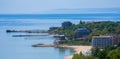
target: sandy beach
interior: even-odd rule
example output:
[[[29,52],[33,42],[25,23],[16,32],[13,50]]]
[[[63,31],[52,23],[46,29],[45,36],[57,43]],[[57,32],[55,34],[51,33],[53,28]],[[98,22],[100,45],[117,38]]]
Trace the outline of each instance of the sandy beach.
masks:
[[[89,50],[93,47],[91,46],[65,46],[63,47],[70,48],[74,49],[75,53],[76,54],[81,52],[84,53],[88,51],[91,51]],[[72,56],[65,56],[65,59],[72,59]]]
[[[61,45],[49,44],[36,44],[32,46],[35,47],[54,47],[65,48],[69,48],[74,49],[75,53],[76,54],[82,52],[84,54],[86,52],[91,51],[89,50],[93,47],[91,46],[81,46],[83,45],[78,46],[72,45],[73,46],[67,45]],[[70,56],[65,56],[65,59],[72,59],[72,55]]]

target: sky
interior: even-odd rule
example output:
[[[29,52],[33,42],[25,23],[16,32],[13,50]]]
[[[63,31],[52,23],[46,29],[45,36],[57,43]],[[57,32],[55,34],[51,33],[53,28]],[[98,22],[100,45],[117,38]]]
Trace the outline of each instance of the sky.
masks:
[[[49,12],[48,13],[52,11],[53,12],[54,10],[69,9],[73,10],[75,9],[90,8],[120,8],[120,0],[0,0],[0,14],[38,14],[45,13]]]

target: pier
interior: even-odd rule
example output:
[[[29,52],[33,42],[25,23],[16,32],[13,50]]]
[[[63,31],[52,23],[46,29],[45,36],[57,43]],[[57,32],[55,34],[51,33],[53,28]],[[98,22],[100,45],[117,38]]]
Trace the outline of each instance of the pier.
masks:
[[[69,48],[68,45],[63,45],[51,44],[34,44],[36,45],[32,45],[32,47],[51,47],[64,48]]]
[[[46,30],[6,30],[7,33],[19,32],[20,33],[48,33],[48,31]]]
[[[62,45],[52,44],[34,44],[36,45],[32,45],[32,47],[51,47],[64,48],[73,48],[69,45],[64,45],[60,44]]]
[[[12,35],[12,37],[31,37],[42,36],[49,36],[49,34],[39,34],[37,35]]]
[[[32,45],[32,47],[55,47],[57,45],[51,44],[34,44],[36,45]]]

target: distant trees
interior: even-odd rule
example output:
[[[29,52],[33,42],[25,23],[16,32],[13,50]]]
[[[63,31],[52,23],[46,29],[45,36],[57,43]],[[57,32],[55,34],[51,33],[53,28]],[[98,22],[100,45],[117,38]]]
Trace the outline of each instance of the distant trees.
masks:
[[[84,26],[81,25],[82,22],[79,22],[81,23],[75,26],[85,27],[89,29],[90,31],[91,29],[91,32],[89,36],[88,35],[88,39],[91,39],[93,35],[94,36],[102,35],[109,34],[120,34],[120,29],[119,31],[120,27],[120,22],[115,22],[107,21],[104,21],[100,22],[94,22],[88,23],[84,23]]]
[[[62,28],[69,28],[73,25],[70,21],[66,21],[62,23]]]
[[[75,30],[79,28],[86,28],[90,30],[90,34],[86,37],[89,37],[87,38],[89,42],[90,40],[91,42],[92,36],[96,36],[110,34],[120,34],[120,22],[105,21],[99,22],[86,22],[80,21],[79,24],[72,24],[69,22],[66,23],[65,21],[65,24],[63,22],[63,28],[55,28],[48,30],[51,31],[53,33],[61,34],[65,34],[64,35],[73,39],[75,39]],[[64,24],[66,27],[64,29]]]
[[[91,34],[89,34],[93,36],[93,35],[104,35],[104,34],[119,34],[120,33],[120,30],[119,29],[120,29],[120,22],[110,22],[110,21],[103,21],[103,22],[91,22],[91,23],[85,23],[84,26],[82,26],[83,23],[81,21],[80,24],[77,25],[75,25],[80,27],[85,27],[92,31]],[[82,23],[82,24],[81,23]]]

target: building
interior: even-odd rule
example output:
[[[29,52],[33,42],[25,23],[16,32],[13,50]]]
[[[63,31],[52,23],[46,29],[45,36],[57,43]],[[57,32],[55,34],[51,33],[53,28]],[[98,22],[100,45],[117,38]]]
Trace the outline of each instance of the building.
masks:
[[[85,40],[90,33],[90,31],[86,28],[78,28],[76,31],[76,39],[79,40],[83,40],[81,39]]]
[[[120,43],[120,35],[112,35],[114,38],[114,45],[119,45]]]
[[[62,23],[62,28],[69,28],[73,25],[70,21],[66,21]]]
[[[111,36],[94,36],[92,39],[92,46],[94,47],[103,48],[107,46],[112,46],[113,44],[113,37]]]
[[[109,36],[93,36],[92,41],[92,46],[94,47],[103,48],[109,46],[115,46],[119,44],[120,42],[120,37],[119,36],[115,36],[111,35]]]
[[[66,40],[66,37],[63,35],[55,35],[54,38],[55,36],[56,40],[54,40],[54,44],[61,44],[59,43],[63,40]]]
[[[63,35],[54,35],[53,37],[59,40],[65,40],[65,36]]]

